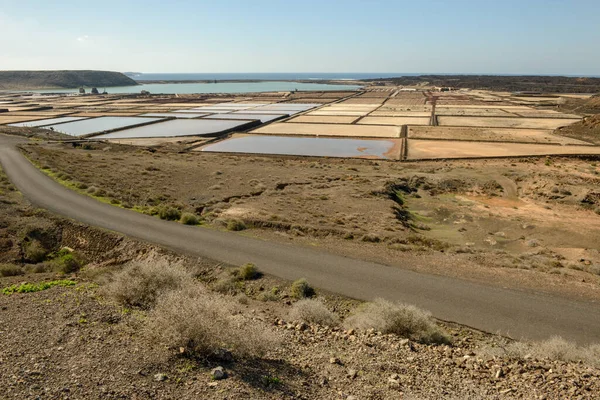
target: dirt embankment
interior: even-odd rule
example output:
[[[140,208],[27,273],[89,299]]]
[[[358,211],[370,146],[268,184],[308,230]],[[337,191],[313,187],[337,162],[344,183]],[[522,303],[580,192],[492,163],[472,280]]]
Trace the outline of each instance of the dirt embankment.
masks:
[[[569,99],[563,104],[559,106],[558,110],[562,112],[586,115],[583,120],[574,124],[564,127],[559,128],[553,133],[563,136],[581,140],[600,145],[600,93],[587,99]]]
[[[104,88],[102,87],[130,86],[137,85],[138,83],[120,72],[83,70],[64,70],[62,71],[0,71],[0,90],[53,89],[66,88],[93,87]]]
[[[235,398],[269,399],[294,398],[378,399],[411,396],[419,398],[538,398],[593,397],[600,389],[600,371],[590,359],[584,364],[573,362],[583,351],[567,343],[553,341],[533,347],[449,324],[443,324],[452,345],[429,344],[372,329],[349,329],[332,323],[305,322],[306,315],[291,312],[299,307],[289,283],[267,276],[252,276],[250,280],[239,280],[229,269],[208,260],[187,258],[113,234],[57,218],[29,206],[0,171],[0,235],[2,239],[0,289],[23,287],[22,293],[0,293],[0,368],[0,385],[6,398],[151,398],[212,399]],[[268,338],[274,344],[260,355],[245,355],[236,347],[218,347],[209,352],[195,353],[198,343],[155,342],[146,325],[151,321],[169,331],[162,321],[176,317],[183,303],[177,303],[177,310],[165,309],[164,300],[184,292],[162,292],[165,282],[147,280],[131,289],[142,296],[157,290],[157,306],[143,307],[136,303],[123,304],[111,292],[131,299],[131,291],[120,292],[113,286],[122,270],[133,270],[132,279],[139,279],[146,267],[156,269],[171,278],[183,273],[192,274],[186,282],[211,301],[211,323],[227,323],[226,337],[253,326],[252,337],[243,337],[244,345],[264,346]],[[329,310],[309,313],[312,318],[333,313],[344,320],[358,303],[317,291],[317,298]],[[199,332],[214,332],[202,321],[190,314],[178,319],[179,334],[207,341]],[[75,254],[88,263],[82,270],[57,271],[57,254]],[[384,188],[403,192],[404,185]],[[222,367],[224,377],[213,368]],[[216,342],[223,346],[222,335]]]

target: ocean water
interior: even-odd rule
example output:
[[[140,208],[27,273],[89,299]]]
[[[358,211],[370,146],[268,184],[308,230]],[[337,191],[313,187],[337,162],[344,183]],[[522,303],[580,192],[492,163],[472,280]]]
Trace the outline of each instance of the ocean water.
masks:
[[[187,94],[230,93],[245,93],[291,91],[295,90],[302,91],[349,91],[359,89],[361,85],[335,85],[315,83],[306,83],[279,81],[267,81],[265,82],[229,82],[207,83],[179,83],[157,84],[144,84],[135,86],[113,87],[106,88],[107,93],[111,94],[130,93],[139,93],[143,90],[149,91],[152,94]],[[78,93],[78,89],[68,89],[32,90],[28,92],[45,93]],[[101,93],[105,88],[98,87]],[[86,92],[89,93],[89,88],[86,88]]]

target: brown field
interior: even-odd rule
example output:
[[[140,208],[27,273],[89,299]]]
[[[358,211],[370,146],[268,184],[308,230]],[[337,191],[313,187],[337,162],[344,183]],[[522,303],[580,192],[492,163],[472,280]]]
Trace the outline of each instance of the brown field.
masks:
[[[518,117],[518,115],[499,108],[446,108],[436,107],[435,115],[442,116],[478,116],[501,117]]]
[[[334,110],[330,111],[320,110],[316,110],[318,111],[313,111],[306,114],[306,115],[317,116],[355,116],[359,117],[364,115],[368,113],[369,112],[357,111],[338,111]]]
[[[523,117],[538,118],[560,118],[577,119],[581,118],[580,116],[573,114],[562,113],[554,111],[548,110],[537,110],[534,109],[530,110],[521,110],[513,112],[518,115]]]
[[[300,115],[302,116],[295,117],[285,122],[292,123],[319,123],[342,124],[350,124],[357,120],[357,116],[322,116],[304,115]]]
[[[26,116],[5,116],[1,114],[0,115],[0,124],[7,124],[14,123],[44,119],[44,117]]]
[[[363,118],[357,122],[357,124],[364,125],[425,125],[429,125],[430,121],[430,117],[393,117],[373,116],[369,116]]]
[[[430,127],[419,127],[415,126],[408,129],[408,137],[415,139],[465,140],[472,141],[520,142],[558,144],[576,144],[585,145],[590,144],[584,141],[551,134],[553,130],[523,129],[497,128],[454,127],[444,127],[440,126]]]
[[[491,117],[462,117],[442,116],[437,118],[440,126],[457,126],[480,127],[494,127],[517,128],[546,129],[554,129],[572,124],[579,121],[579,119],[553,118],[513,118]]]
[[[562,155],[577,154],[600,155],[600,147],[588,146],[565,146],[534,144],[508,143],[474,142],[464,141],[408,139],[408,160],[433,159],[442,159],[484,157],[512,157],[534,155],[540,156],[547,155]]]

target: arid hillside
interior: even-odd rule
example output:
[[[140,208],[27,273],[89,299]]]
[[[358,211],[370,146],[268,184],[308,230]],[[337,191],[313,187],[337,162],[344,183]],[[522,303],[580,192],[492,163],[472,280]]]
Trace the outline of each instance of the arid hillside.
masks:
[[[125,86],[138,85],[134,80],[119,72],[82,70],[80,71],[71,70],[63,71],[0,71],[0,90],[50,89],[57,88],[75,88],[83,86],[88,87],[104,87]]]

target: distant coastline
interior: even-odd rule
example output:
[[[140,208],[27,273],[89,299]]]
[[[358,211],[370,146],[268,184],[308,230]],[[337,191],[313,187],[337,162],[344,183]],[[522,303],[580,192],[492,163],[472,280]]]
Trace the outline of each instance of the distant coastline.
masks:
[[[62,70],[60,71],[0,71],[0,90],[28,90],[51,89],[61,89],[85,87],[95,87],[99,88],[137,85],[137,82],[124,74],[119,72],[107,71],[85,70]]]

